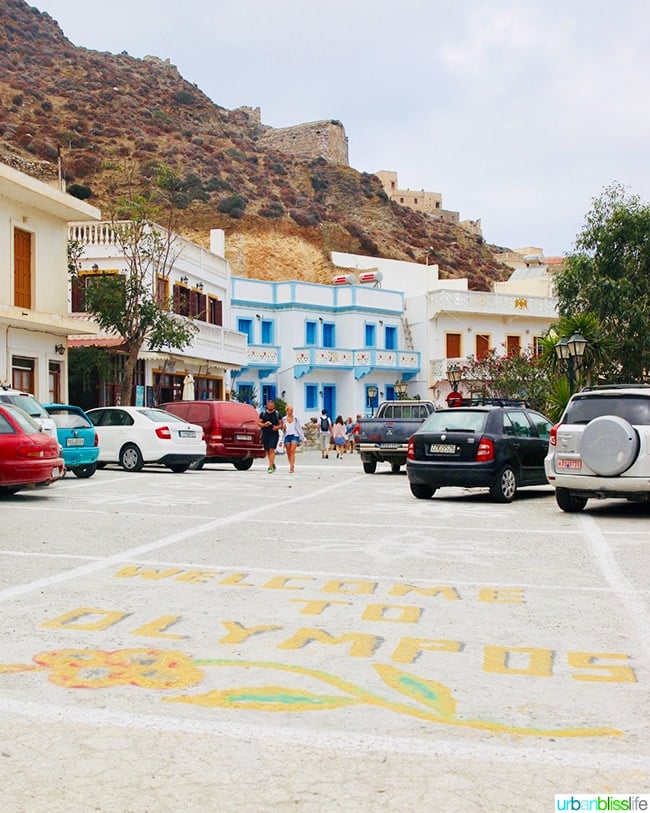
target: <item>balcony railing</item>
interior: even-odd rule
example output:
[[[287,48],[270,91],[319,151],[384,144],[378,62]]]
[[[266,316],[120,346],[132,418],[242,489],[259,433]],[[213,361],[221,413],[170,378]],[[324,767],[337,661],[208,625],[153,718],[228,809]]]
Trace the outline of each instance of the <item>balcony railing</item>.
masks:
[[[454,312],[504,316],[533,316],[553,320],[557,319],[556,300],[550,297],[531,296],[472,291],[441,290],[427,294],[429,313],[430,317],[441,312]]]
[[[419,371],[420,365],[420,356],[419,352],[397,350],[371,349],[358,350],[315,347],[294,348],[294,376],[298,378],[316,368],[354,370],[355,378],[360,378],[375,370],[388,370],[396,373],[400,378],[409,379]]]

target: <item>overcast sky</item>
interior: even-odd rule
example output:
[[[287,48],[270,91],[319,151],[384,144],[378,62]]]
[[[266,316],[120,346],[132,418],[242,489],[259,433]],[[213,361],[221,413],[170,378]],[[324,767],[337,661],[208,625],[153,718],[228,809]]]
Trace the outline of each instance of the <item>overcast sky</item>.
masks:
[[[400,187],[441,192],[445,208],[459,211],[462,219],[481,219],[485,240],[507,247],[540,246],[548,257],[570,251],[594,197],[615,180],[646,201],[650,200],[650,107],[647,96],[650,73],[650,2],[643,0],[295,0],[29,0],[57,20],[68,39],[78,46],[114,53],[169,58],[183,76],[223,107],[260,106],[263,122],[276,128],[330,117],[342,121],[348,137],[350,164],[360,171],[396,170]]]

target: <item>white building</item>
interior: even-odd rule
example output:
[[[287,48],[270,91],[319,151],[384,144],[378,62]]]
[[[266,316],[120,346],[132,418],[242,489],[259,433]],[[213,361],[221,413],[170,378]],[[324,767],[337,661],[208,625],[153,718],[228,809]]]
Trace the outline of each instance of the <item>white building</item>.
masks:
[[[66,401],[68,397],[67,354],[68,336],[97,330],[94,325],[71,317],[68,312],[68,280],[67,235],[68,221],[81,219],[99,220],[99,210],[49,185],[0,163],[0,245],[5,247],[0,255],[0,382],[31,392],[42,402]]]
[[[142,350],[139,355],[135,399],[137,403],[155,404],[182,398],[185,377],[192,376],[195,398],[224,399],[230,388],[230,374],[248,363],[246,336],[232,328],[230,300],[231,296],[231,276],[230,267],[224,256],[224,234],[222,230],[211,230],[209,251],[178,235],[173,236],[173,260],[152,282],[160,301],[170,301],[173,311],[181,317],[192,318],[198,330],[189,346],[180,351],[167,348],[157,351]],[[69,238],[83,246],[78,283],[71,290],[71,308],[73,312],[82,312],[84,288],[94,275],[126,273],[124,257],[110,222],[91,223],[79,222],[70,225]],[[98,390],[92,397],[97,405],[114,404],[118,387],[115,381],[98,382]],[[90,342],[82,337],[70,344],[81,346],[90,344],[119,347],[121,338],[105,335]]]
[[[543,263],[516,270],[507,282],[495,283],[493,292],[469,291],[467,279],[440,280],[437,265],[426,265],[333,252],[332,260],[339,268],[354,269],[355,275],[372,271],[381,278],[381,284],[405,292],[405,316],[406,333],[412,335],[412,346],[422,354],[422,364],[418,374],[413,377],[409,387],[410,394],[442,404],[450,388],[447,376],[447,365],[464,362],[470,355],[477,357],[494,348],[502,355],[529,347],[536,351],[538,339],[558,318],[556,307],[557,301],[552,294],[552,278]]]
[[[268,399],[278,396],[294,405],[296,413],[304,421],[319,414],[324,407],[332,418],[339,414],[345,417],[371,412],[381,399],[394,399],[396,381],[409,381],[420,372],[420,353],[412,347],[403,326],[404,296],[402,292],[374,287],[375,275],[369,275],[368,283],[357,281],[334,286],[300,282],[273,282],[233,277],[232,306],[237,328],[248,336],[248,360],[236,377],[234,385],[238,396],[264,404]]]

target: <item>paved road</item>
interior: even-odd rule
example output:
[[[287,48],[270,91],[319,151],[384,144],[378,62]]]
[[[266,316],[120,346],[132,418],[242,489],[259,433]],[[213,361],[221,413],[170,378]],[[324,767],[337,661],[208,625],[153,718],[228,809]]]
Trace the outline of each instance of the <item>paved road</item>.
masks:
[[[153,470],[131,475],[107,467],[88,480],[69,478],[45,491],[0,500],[0,777],[3,813],[46,810],[52,813],[193,813],[197,811],[326,811],[552,811],[556,792],[650,792],[649,680],[650,508],[622,502],[596,504],[582,516],[560,513],[548,488],[531,489],[510,506],[493,505],[484,493],[450,489],[425,502],[411,498],[405,474],[363,475],[358,458],[322,461],[316,452],[303,452],[291,476],[282,457],[273,476],[260,461],[247,473],[219,465],[179,475]]]

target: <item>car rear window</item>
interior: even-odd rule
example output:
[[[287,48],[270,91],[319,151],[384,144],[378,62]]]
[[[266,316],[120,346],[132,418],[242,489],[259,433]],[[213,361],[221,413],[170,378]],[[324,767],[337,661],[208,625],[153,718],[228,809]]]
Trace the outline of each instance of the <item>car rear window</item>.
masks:
[[[600,396],[592,394],[578,396],[569,404],[563,423],[585,424],[597,417],[611,415],[623,418],[633,425],[650,425],[650,398],[637,395]]]
[[[47,411],[56,424],[58,428],[74,429],[77,428],[87,428],[92,426],[91,422],[83,415],[74,410],[62,408],[60,409],[48,409]]]
[[[138,412],[154,422],[159,423],[181,422],[186,424],[186,421],[171,413],[161,409],[139,409]]]
[[[42,428],[29,416],[19,408],[15,408],[13,405],[4,405],[7,411],[18,426],[27,434],[39,434]],[[15,430],[4,416],[0,414],[2,421],[0,429],[0,434],[14,434]]]
[[[28,394],[1,394],[0,400],[16,405],[32,417],[47,418],[47,413],[40,403],[33,397]]]
[[[482,432],[484,427],[488,412],[475,410],[471,411],[460,408],[445,410],[434,412],[425,420],[420,429],[421,432],[429,431],[433,432],[452,431]]]

